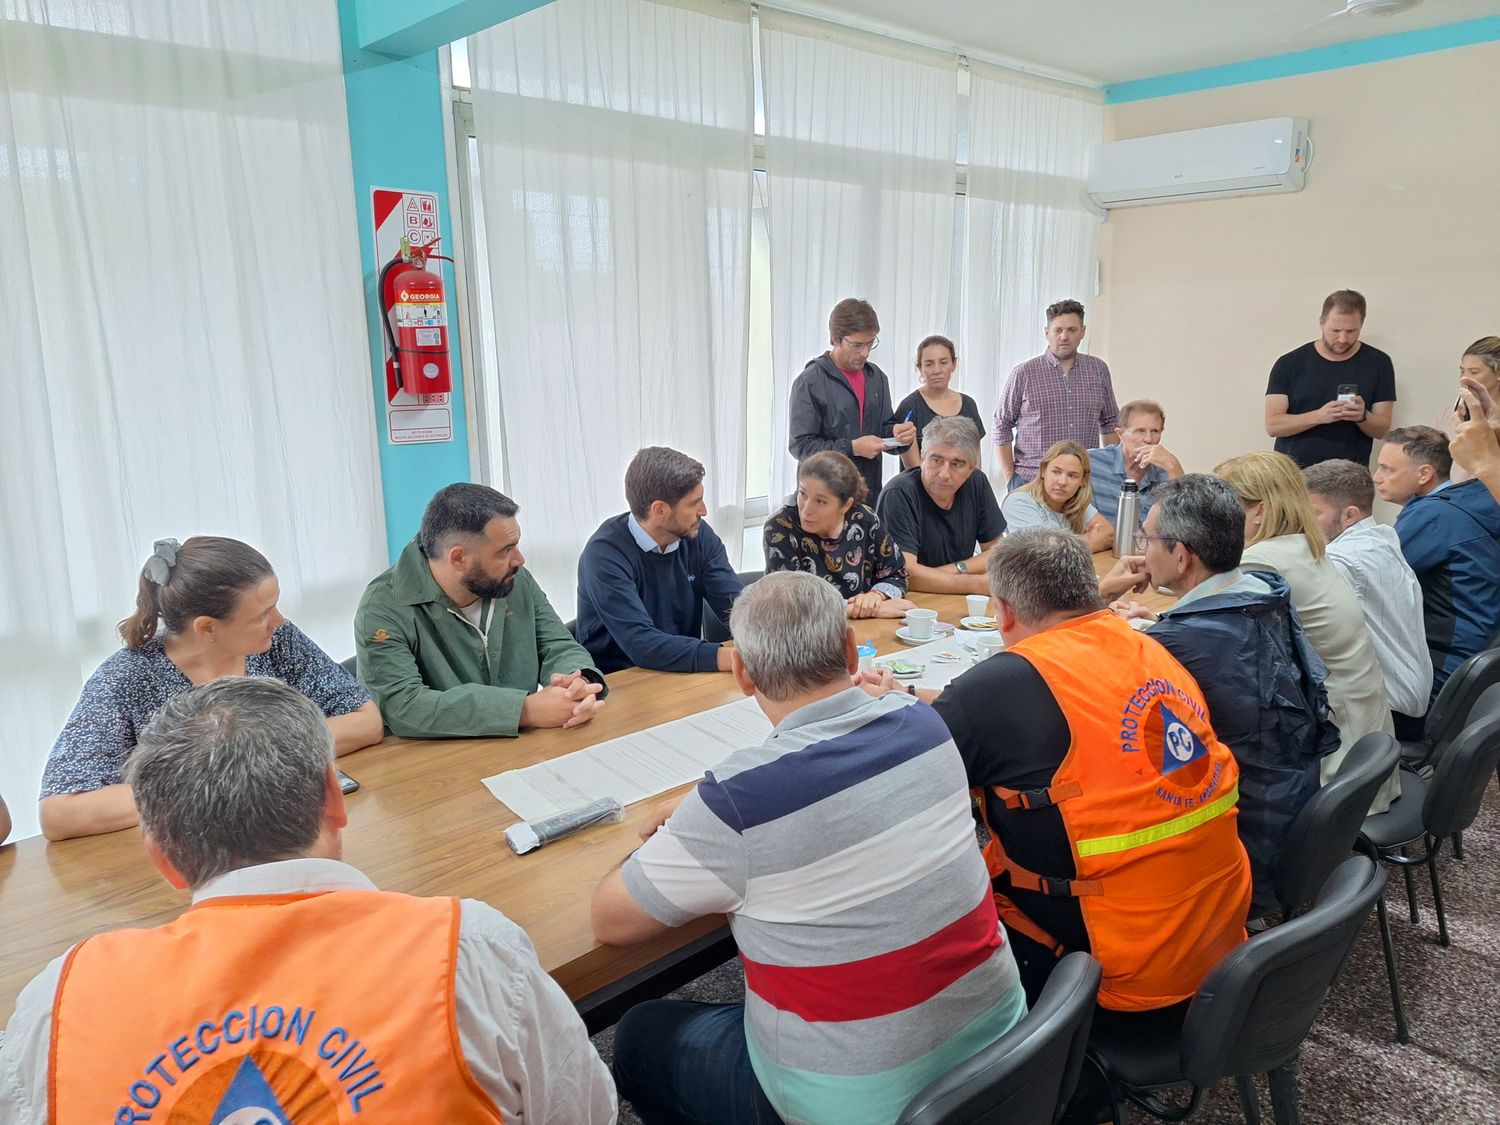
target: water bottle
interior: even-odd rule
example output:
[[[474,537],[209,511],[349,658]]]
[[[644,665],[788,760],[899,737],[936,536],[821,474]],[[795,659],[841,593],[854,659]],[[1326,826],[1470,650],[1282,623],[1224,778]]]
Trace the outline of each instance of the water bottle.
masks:
[[[1140,523],[1140,497],[1137,482],[1126,478],[1122,483],[1118,501],[1114,553],[1115,557],[1138,554],[1138,534]]]

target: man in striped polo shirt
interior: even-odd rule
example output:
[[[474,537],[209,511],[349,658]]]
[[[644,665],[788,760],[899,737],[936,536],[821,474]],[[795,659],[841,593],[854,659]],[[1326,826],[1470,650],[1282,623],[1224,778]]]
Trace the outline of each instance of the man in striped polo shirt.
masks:
[[[748,587],[733,607],[734,677],[776,726],[764,745],[735,752],[708,774],[593,897],[593,922],[601,942],[630,945],[706,914],[727,913],[745,966],[744,1006],[657,1000],[633,1008],[619,1024],[615,1041],[616,1083],[646,1121],[892,1122],[920,1088],[995,1041],[1022,1017],[1026,1006],[1005,930],[998,924],[986,870],[976,846],[965,769],[948,731],[932,709],[900,691],[873,697],[851,683],[858,659],[841,600],[831,586],[808,574],[780,571]]]

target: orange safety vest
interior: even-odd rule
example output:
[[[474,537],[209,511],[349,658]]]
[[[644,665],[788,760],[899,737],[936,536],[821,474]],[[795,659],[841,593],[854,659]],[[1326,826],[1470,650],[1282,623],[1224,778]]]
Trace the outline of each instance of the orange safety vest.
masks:
[[[458,900],[362,891],[208,899],[159,929],[106,932],[77,945],[64,963],[53,1010],[48,1099],[51,1122],[188,1125],[373,1125],[421,1120],[467,1125],[501,1123],[501,1113],[470,1073],[459,1045],[453,994],[460,910]]]
[[[1007,649],[1028,661],[1044,679],[1067,720],[1072,738],[1068,751],[1046,789],[1019,791],[991,785],[990,792],[1010,810],[1057,807],[1076,863],[1074,879],[1058,878],[1024,869],[1009,859],[992,824],[984,851],[991,877],[1007,873],[1014,888],[1077,898],[1092,952],[1104,968],[1098,1003],[1107,1008],[1128,1011],[1165,1007],[1190,997],[1213,966],[1244,937],[1251,886],[1248,859],[1236,833],[1238,767],[1229,749],[1214,736],[1200,689],[1189,673],[1161,646],[1104,610],[1030,636]],[[1066,949],[998,890],[994,900],[1004,924],[1063,954]],[[982,814],[985,807],[982,789],[973,791]]]

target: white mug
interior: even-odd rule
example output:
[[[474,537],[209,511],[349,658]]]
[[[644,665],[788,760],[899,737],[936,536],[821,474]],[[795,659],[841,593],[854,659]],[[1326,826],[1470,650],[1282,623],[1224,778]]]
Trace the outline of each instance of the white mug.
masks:
[[[985,658],[1003,650],[1004,646],[1004,639],[997,633],[982,633],[976,638],[978,645],[980,658]]]
[[[906,630],[911,638],[919,640],[926,640],[933,636],[935,624],[938,616],[937,611],[928,609],[915,608],[905,612]]]

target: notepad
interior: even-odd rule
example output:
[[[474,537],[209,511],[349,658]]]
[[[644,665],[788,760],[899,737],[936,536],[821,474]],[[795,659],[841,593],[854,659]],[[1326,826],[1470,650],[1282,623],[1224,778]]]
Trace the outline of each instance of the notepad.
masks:
[[[770,735],[773,726],[753,700],[749,698],[603,742],[539,764],[485,778],[484,783],[492,794],[525,822],[544,818],[606,796],[629,805],[695,780],[738,749],[759,745]]]

